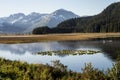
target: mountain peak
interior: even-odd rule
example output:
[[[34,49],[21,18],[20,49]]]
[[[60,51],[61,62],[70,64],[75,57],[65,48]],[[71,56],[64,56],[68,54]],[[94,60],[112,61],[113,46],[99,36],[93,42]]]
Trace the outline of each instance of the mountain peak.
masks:
[[[62,8],[55,11],[69,11]]]
[[[25,14],[21,13],[14,13],[16,14],[12,14],[8,17],[19,16],[25,16]]]
[[[59,9],[53,12],[54,13],[71,13],[73,12],[63,9]]]
[[[51,14],[55,16],[65,16],[69,18],[71,18],[79,17],[79,16],[72,12],[64,9],[59,9],[57,10],[52,13]],[[73,16],[74,16],[75,17],[73,17]]]
[[[3,32],[5,33],[9,32],[8,31],[12,33],[13,33],[12,29],[17,30],[13,32],[15,33],[16,32],[18,33],[31,32],[34,28],[44,26],[49,26],[51,28],[55,27],[60,23],[65,20],[67,20],[73,18],[80,17],[78,16],[72,12],[70,11],[68,11],[64,9],[59,9],[53,12],[54,13],[46,14],[42,14],[34,12],[31,13],[27,15],[25,15],[22,13],[13,14],[8,17],[7,16],[4,20],[3,18],[1,19],[0,20],[0,27],[2,24],[4,28],[3,29],[2,31],[1,29],[2,33],[4,29],[5,30],[6,30],[6,25],[9,26],[8,24],[3,25],[3,24],[3,21],[10,24],[10,26],[14,26],[9,28],[11,29],[7,29],[9,30],[5,32],[5,31]]]
[[[29,14],[34,15],[38,14],[40,13],[34,12],[33,12]]]
[[[27,15],[28,16],[39,16],[41,14],[39,13],[33,12]]]

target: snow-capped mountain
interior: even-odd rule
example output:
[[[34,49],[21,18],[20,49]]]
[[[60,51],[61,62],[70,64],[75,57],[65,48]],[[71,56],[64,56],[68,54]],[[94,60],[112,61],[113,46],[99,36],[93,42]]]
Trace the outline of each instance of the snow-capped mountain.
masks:
[[[75,18],[79,17],[79,16],[70,11],[69,11],[62,9],[58,9],[60,10],[56,10],[55,12],[48,14],[42,14],[33,12],[33,13],[26,15],[22,13],[13,14],[8,17],[6,17],[0,18],[0,33],[24,33],[31,32],[34,28],[43,26],[47,26],[51,28],[56,27],[59,23],[63,21],[71,18]]]
[[[41,22],[46,22],[42,25],[46,25],[50,27],[54,27],[59,23],[65,20],[72,18],[79,17],[73,13],[69,11],[67,11],[63,9],[60,9],[52,13],[42,17]],[[42,24],[37,23],[40,25]]]

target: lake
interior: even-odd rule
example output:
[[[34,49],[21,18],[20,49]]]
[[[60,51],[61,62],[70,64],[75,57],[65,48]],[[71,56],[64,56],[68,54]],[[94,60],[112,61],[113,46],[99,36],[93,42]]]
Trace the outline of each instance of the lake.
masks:
[[[92,63],[93,66],[98,69],[106,71],[108,68],[112,68],[113,63],[114,63],[117,56],[120,52],[120,38],[104,38],[102,39],[87,40],[81,41],[61,41],[45,42],[33,43],[29,43],[11,44],[0,44],[0,57],[11,60],[15,60],[24,61],[30,63],[36,64],[37,63],[48,64],[52,65],[52,62],[50,61],[58,60],[65,65],[69,67],[67,68],[70,69],[73,71],[80,72],[81,70],[85,65],[85,63]],[[88,55],[89,54],[79,55],[51,55],[53,56],[46,55],[42,55],[34,54],[41,51],[50,51],[61,50],[65,50],[63,49],[68,50],[98,50],[102,51],[100,53]]]

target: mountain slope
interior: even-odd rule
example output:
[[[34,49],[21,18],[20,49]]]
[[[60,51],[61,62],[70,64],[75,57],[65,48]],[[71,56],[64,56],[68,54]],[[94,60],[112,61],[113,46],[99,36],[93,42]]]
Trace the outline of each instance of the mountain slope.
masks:
[[[79,16],[77,15],[76,15],[73,13],[69,11],[67,11],[63,9],[60,9],[48,15],[42,17],[42,18],[41,22],[36,24],[39,26],[49,26],[50,28],[58,26],[57,25],[57,24],[65,20],[72,18],[76,18]],[[43,22],[45,23],[41,25],[41,24],[39,23],[43,23]]]
[[[120,32],[120,2],[116,2],[118,3],[114,3],[107,7],[103,12],[99,14],[94,16],[84,17],[73,19],[68,20],[61,23],[57,26],[57,30],[61,32]]]
[[[57,25],[59,26],[56,27],[51,29],[46,27],[47,28],[37,28],[33,30],[33,34],[42,34],[46,33],[44,34],[51,33],[65,33],[80,32],[120,32],[120,2],[116,2],[118,3],[114,3],[109,6],[104,10],[103,11],[103,12],[97,15],[93,16],[83,17],[71,19],[64,21]],[[40,31],[43,30],[44,30],[44,33]]]
[[[32,26],[25,31],[28,32],[32,32],[33,29],[38,27],[47,26],[50,28],[53,28],[57,26],[57,25],[63,21],[73,18],[78,18],[79,16],[70,11],[69,11],[62,9],[58,9],[60,10],[56,10],[56,11],[52,13],[41,17],[41,20],[37,23]]]
[[[26,15],[22,14],[24,13],[19,13],[11,15],[8,17],[6,17],[0,18],[0,33],[22,33],[31,32],[34,28],[42,26],[49,26],[51,28],[56,27],[56,25],[63,21],[68,19],[73,18],[79,17],[78,15],[74,14],[75,13],[62,9],[58,9],[60,10],[57,10],[54,12],[50,14],[42,14],[33,12],[33,13]]]

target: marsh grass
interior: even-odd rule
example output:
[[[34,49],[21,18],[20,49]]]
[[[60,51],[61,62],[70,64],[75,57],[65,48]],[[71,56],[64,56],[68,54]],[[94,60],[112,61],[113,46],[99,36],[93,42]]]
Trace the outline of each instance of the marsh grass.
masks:
[[[78,55],[89,54],[93,54],[100,53],[102,51],[92,50],[59,50],[55,51],[49,51],[39,52],[35,54],[44,55],[50,55],[48,56],[57,55]]]
[[[0,35],[0,43],[10,43],[8,44],[13,43],[29,43],[34,42],[49,41],[58,41],[73,40],[86,40],[96,38],[100,38],[115,37],[120,37],[120,33],[70,33],[68,34],[51,34],[37,35]]]

